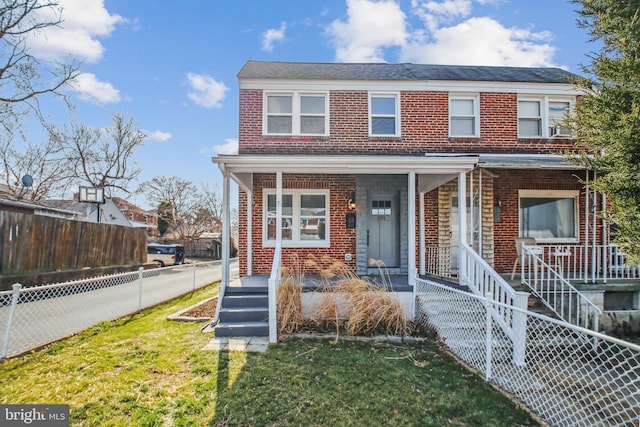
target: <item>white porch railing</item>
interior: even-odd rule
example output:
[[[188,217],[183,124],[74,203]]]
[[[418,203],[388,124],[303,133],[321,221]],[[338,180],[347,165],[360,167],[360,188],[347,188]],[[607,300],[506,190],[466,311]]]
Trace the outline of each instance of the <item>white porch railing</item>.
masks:
[[[587,282],[601,281],[605,282],[609,279],[640,279],[640,266],[629,264],[628,256],[615,245],[593,245],[586,247],[582,245],[548,245],[543,244],[535,246],[541,251],[540,258],[566,279]]]
[[[526,345],[526,316],[520,311],[512,311],[512,307],[527,311],[529,293],[516,291],[472,248],[465,243],[461,246],[460,257],[460,285],[465,285],[476,295],[498,303],[492,307],[491,313],[494,320],[511,340],[513,344],[513,359],[515,364],[524,364],[524,352]]]
[[[596,331],[598,330],[599,318],[603,311],[574,287],[565,277],[563,273],[571,273],[565,269],[570,266],[569,262],[563,258],[571,259],[572,250],[567,247],[561,249],[557,247],[551,251],[552,247],[532,246],[523,245],[521,256],[521,281],[551,310],[562,319],[569,323]],[[552,267],[549,263],[550,259],[562,259],[561,263],[557,263]]]
[[[425,248],[425,272],[428,274],[443,277],[452,277],[451,247],[439,246],[430,246]]]
[[[280,243],[277,243],[275,249],[272,267],[270,276],[268,280],[268,299],[269,321],[269,341],[272,343],[276,343],[278,339],[277,328],[277,289],[281,282],[282,247]]]

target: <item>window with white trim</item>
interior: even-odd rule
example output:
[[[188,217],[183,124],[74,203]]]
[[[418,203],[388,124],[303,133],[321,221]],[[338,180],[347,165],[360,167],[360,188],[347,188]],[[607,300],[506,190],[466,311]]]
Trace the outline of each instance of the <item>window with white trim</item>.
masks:
[[[372,136],[400,136],[399,101],[399,93],[369,93],[369,134]]]
[[[283,247],[329,247],[329,190],[294,190],[284,189],[282,197],[282,231]],[[276,194],[275,189],[263,189],[264,206],[263,221],[263,246],[275,246],[277,218],[276,209]]]
[[[579,217],[578,212],[579,190],[560,190],[556,191],[544,190],[519,190],[519,235],[523,237],[533,237],[539,242],[547,243],[562,242],[577,242],[579,238]]]
[[[294,92],[272,93],[266,92],[264,103],[264,120],[263,133],[269,135],[329,135],[328,119],[329,115],[328,97],[327,93],[301,92]]]
[[[530,98],[518,98],[518,136],[521,138],[548,138],[560,136],[571,137],[571,131],[562,125],[562,123],[566,116],[571,110],[573,105],[573,101],[565,99],[557,99],[552,97]]]
[[[452,137],[479,137],[479,121],[478,100],[478,96],[452,95],[449,99],[449,135]]]

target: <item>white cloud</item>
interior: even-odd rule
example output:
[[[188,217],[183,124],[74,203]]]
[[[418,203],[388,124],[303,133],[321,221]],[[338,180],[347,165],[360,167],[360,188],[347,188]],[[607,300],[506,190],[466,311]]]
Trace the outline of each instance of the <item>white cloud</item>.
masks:
[[[155,130],[157,131],[149,132],[145,132],[147,135],[148,140],[152,141],[156,141],[163,142],[169,140],[172,136],[172,134],[168,132],[163,132],[159,130]]]
[[[398,52],[397,58],[392,58],[394,62],[403,62],[480,65],[537,66],[551,66],[557,49],[551,45],[552,34],[545,31],[536,32],[533,28],[506,27],[501,23],[489,17],[473,16],[473,4],[492,4],[497,7],[504,0],[412,0],[408,17],[400,8],[400,2],[392,0],[347,0],[347,17],[345,21],[336,20],[327,27],[326,34],[330,37],[336,51],[336,60],[343,62],[385,62],[385,51],[391,48]]]
[[[188,83],[190,87],[188,94],[188,98],[198,105],[207,108],[220,108],[226,93],[229,89],[221,82],[217,81],[210,76],[193,73],[188,73],[187,75]]]
[[[283,41],[285,37],[286,26],[287,28],[286,22],[282,22],[279,29],[270,29],[266,31],[262,34],[262,50],[269,52],[273,52],[273,44],[278,41],[279,42]]]
[[[556,48],[545,42],[550,40],[551,34],[544,32],[534,32],[528,29],[516,28],[507,28],[498,22],[488,17],[472,18],[453,26],[442,27],[431,33],[432,41],[425,43],[420,40],[408,43],[403,49],[400,61],[424,63],[479,65],[515,66],[551,66]]]
[[[70,84],[71,89],[79,94],[79,96],[82,100],[99,104],[116,103],[120,101],[121,99],[119,91],[113,87],[110,83],[99,81],[93,73],[82,73],[72,82]]]
[[[221,145],[215,145],[212,150],[218,154],[238,154],[238,138],[225,138],[225,144]]]
[[[336,60],[342,62],[384,62],[384,47],[400,46],[404,44],[407,36],[406,29],[406,17],[400,8],[399,4],[391,0],[376,1],[372,0],[347,0],[347,21],[336,20],[327,28],[327,32],[336,48]]]
[[[96,62],[103,56],[104,48],[98,39],[107,37],[114,31],[116,24],[127,21],[122,17],[108,12],[104,5],[104,0],[59,0],[59,4],[62,10],[62,22],[57,26],[46,27],[43,31],[29,33],[27,42],[34,55],[48,59],[58,59],[70,54],[88,62]],[[55,13],[55,9],[41,9],[41,19],[57,20],[59,16]]]

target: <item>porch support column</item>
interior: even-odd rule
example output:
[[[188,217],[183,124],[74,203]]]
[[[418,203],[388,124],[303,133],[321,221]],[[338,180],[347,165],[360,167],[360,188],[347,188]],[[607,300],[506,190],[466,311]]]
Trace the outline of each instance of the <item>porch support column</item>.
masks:
[[[466,250],[464,247],[467,243],[467,237],[466,198],[466,177],[465,172],[459,172],[458,181],[458,198],[459,216],[459,258],[458,264],[459,276],[459,282],[461,285],[465,285],[467,281],[467,275]]]
[[[415,172],[409,172],[408,177],[408,258],[408,281],[411,286],[415,286],[415,280],[417,275],[416,262],[416,223],[415,219],[416,215],[416,205],[415,201],[416,197],[416,176]]]
[[[222,280],[221,286],[226,288],[229,283],[230,244],[230,181],[229,174],[223,164],[221,164],[223,171],[223,198],[222,215],[223,219],[222,228],[222,245],[221,282]]]
[[[282,183],[283,179],[281,170],[276,173],[276,247],[281,247],[282,243]]]
[[[420,191],[419,196],[419,240],[420,238],[419,245],[420,249],[419,262],[420,262],[419,269],[421,275],[426,275],[425,263],[426,265],[426,247],[425,242],[426,236],[424,216],[425,216],[425,193]]]
[[[246,208],[247,216],[246,220],[247,222],[246,236],[247,244],[246,260],[247,270],[247,275],[250,276],[252,275],[252,242],[253,208],[252,210],[253,202],[253,191],[245,191],[247,199],[247,210]]]

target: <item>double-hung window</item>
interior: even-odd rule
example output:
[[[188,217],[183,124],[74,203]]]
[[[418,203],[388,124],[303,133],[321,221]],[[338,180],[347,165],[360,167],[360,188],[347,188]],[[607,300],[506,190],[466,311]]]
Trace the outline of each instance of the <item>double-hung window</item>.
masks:
[[[563,122],[566,116],[570,112],[571,104],[567,101],[553,101],[549,100],[548,105],[548,109],[549,113],[548,117],[549,137],[558,136],[570,136],[571,132],[566,126],[563,126]]]
[[[369,132],[371,136],[400,136],[399,98],[399,93],[370,93],[369,100]]]
[[[327,93],[282,92],[284,93],[265,93],[265,108],[264,133],[268,135],[329,135],[328,124],[329,110]]]
[[[567,114],[571,111],[572,105],[572,101],[564,99],[558,99],[546,97],[538,98],[522,98],[518,100],[518,136],[521,138],[549,138],[557,136],[570,136],[571,131],[562,125]]]
[[[559,242],[578,242],[578,203],[579,191],[575,190],[554,191],[540,190],[519,190],[519,235],[525,237],[534,237],[537,241],[550,243]]]
[[[283,247],[329,247],[329,190],[283,190],[282,201],[282,233]],[[265,189],[263,193],[264,201],[264,210],[263,245],[269,247],[275,245],[277,223],[276,194],[274,189]]]
[[[518,100],[518,136],[522,138],[543,137],[542,130],[542,100]]]
[[[449,135],[452,137],[479,137],[479,121],[478,100],[477,96],[454,95],[449,98]]]

